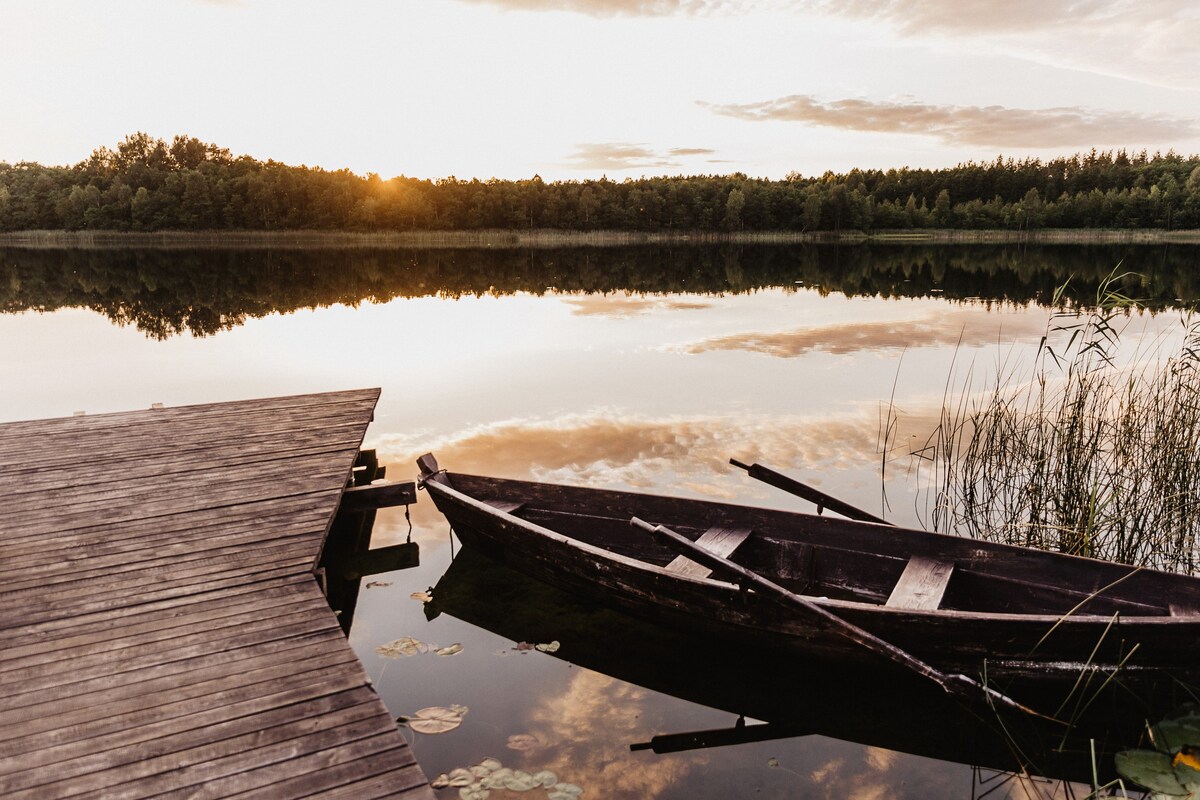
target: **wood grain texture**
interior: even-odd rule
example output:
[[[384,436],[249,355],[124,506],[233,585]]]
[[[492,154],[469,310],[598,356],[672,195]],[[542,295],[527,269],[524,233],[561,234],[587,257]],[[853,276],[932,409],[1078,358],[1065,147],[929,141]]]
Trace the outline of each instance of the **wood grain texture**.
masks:
[[[729,558],[740,545],[749,537],[751,530],[747,528],[714,527],[704,532],[695,543],[710,552],[723,558]],[[678,574],[702,578],[709,577],[714,571],[680,554],[669,563],[665,569]]]
[[[194,796],[223,797],[246,792],[271,797],[331,796],[433,798],[428,782],[350,648],[312,574],[380,393],[366,390],[0,424],[0,499],[6,512],[0,527],[0,793],[5,798]]]
[[[900,578],[887,601],[888,606],[907,609],[932,611],[939,608],[954,569],[953,563],[926,557],[915,556],[909,560]]]

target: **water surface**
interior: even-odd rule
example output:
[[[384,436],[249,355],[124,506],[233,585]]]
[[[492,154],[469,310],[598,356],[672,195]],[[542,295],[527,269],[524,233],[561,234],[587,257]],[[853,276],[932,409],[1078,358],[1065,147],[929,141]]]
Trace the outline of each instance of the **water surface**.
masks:
[[[413,459],[427,450],[454,471],[678,494],[806,510],[804,503],[751,481],[727,464],[729,457],[771,464],[897,523],[918,524],[923,517],[922,497],[913,493],[911,456],[944,400],[948,376],[1018,368],[1048,329],[1050,299],[1067,280],[1085,300],[1119,264],[1144,275],[1129,283],[1161,313],[1130,317],[1129,337],[1167,335],[1179,326],[1174,308],[1196,300],[1197,253],[1186,248],[694,248],[520,251],[384,251],[0,250],[0,420],[14,420],[374,386],[384,391],[368,440],[396,478],[414,475]],[[657,734],[731,726],[737,714],[681,699],[535,649],[513,629],[499,632],[429,608],[409,596],[436,585],[450,566],[454,547],[444,520],[426,499],[411,511],[422,566],[365,580],[350,639],[392,711],[403,716],[429,706],[467,706],[461,727],[439,736],[415,735],[415,751],[430,776],[492,757],[514,768],[551,770],[595,798],[970,796],[1000,784],[962,765],[817,735],[661,756],[628,748]],[[376,648],[408,636],[462,652],[386,658]],[[395,544],[410,535],[402,511],[381,514],[374,543]],[[903,412],[906,424],[883,454],[880,431],[889,405]],[[624,650],[619,627],[598,632],[603,649]]]

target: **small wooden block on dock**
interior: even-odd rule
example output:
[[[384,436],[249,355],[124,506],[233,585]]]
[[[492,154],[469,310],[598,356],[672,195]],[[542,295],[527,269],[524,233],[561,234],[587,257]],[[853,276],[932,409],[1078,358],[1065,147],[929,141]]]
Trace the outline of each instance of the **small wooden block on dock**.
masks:
[[[910,558],[900,578],[885,604],[890,607],[927,611],[936,610],[940,605],[954,568],[954,563],[919,556]]]
[[[723,558],[729,558],[738,547],[748,538],[752,531],[747,528],[731,528],[715,527],[709,529],[696,540],[696,544],[708,551]],[[691,577],[705,578],[712,574],[712,570],[680,554],[665,567],[670,572]]]

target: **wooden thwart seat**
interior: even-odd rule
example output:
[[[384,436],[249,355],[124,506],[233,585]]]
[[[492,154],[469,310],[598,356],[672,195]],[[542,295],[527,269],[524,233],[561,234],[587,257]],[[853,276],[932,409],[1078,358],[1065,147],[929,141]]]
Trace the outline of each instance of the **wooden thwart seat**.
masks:
[[[731,528],[715,527],[709,529],[696,540],[696,544],[711,552],[724,558],[729,558],[733,553],[752,532],[750,528]],[[691,577],[705,578],[712,574],[711,569],[695,562],[680,554],[665,567],[668,571]]]
[[[954,563],[921,556],[913,556],[909,560],[901,576],[885,604],[889,607],[931,611],[939,608],[954,568]]]

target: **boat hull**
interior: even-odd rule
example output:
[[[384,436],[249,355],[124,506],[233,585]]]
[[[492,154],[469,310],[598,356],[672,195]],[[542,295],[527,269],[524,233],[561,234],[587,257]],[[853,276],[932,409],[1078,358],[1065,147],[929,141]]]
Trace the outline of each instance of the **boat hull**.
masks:
[[[808,657],[833,657],[873,664],[883,658],[840,634],[835,627],[815,622],[759,594],[718,579],[681,576],[640,558],[616,554],[574,537],[567,521],[552,529],[494,507],[497,497],[511,505],[548,506],[547,492],[556,497],[562,519],[576,518],[594,528],[602,518],[614,526],[612,536],[637,535],[616,532],[622,517],[636,516],[695,528],[739,519],[767,531],[795,529],[797,538],[820,536],[831,521],[809,515],[627,493],[606,492],[440,473],[424,480],[427,489],[465,547],[475,548],[494,559],[549,584],[659,623],[704,635],[739,640]],[[1064,675],[1142,671],[1191,673],[1200,661],[1200,618],[1050,613],[985,613],[948,610],[920,611],[889,607],[880,603],[827,599],[818,595],[807,598],[844,620],[949,673],[960,673],[999,685],[1009,679],[1061,681]],[[969,552],[997,559],[1010,553],[947,537],[935,537],[934,543],[950,548],[970,548],[950,555],[964,562]],[[837,521],[858,526],[847,531],[872,540],[895,536],[895,528]],[[1166,583],[1196,591],[1178,576],[1165,576]],[[1131,575],[1130,567],[1098,566],[1117,575]],[[1081,569],[1080,558],[1061,562],[1065,571]],[[903,549],[917,541],[906,531],[907,540],[886,545]],[[1041,564],[1023,551],[1011,554],[1019,569],[1021,557]],[[478,495],[494,493],[491,504]]]

